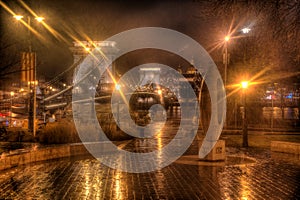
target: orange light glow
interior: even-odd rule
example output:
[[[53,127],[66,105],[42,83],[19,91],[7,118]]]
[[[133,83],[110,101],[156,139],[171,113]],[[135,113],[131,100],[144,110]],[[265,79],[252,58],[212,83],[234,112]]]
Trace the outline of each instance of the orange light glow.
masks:
[[[230,39],[230,36],[227,35],[227,37],[226,35],[224,39],[227,43]]]
[[[249,82],[247,81],[243,81],[241,82],[241,86],[243,89],[247,89],[249,85]]]

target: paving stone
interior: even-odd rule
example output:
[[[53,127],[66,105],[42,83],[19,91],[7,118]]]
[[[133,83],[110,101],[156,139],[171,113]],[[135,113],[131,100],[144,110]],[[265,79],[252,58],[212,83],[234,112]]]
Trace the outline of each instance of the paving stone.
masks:
[[[155,172],[143,173],[127,173],[112,169],[100,163],[95,159],[91,157],[81,157],[60,159],[28,165],[0,172],[0,199],[300,199],[300,165],[299,160],[293,158],[288,160],[288,154],[276,154],[276,157],[269,149],[247,148],[249,149],[227,148],[227,154],[243,157],[249,157],[255,159],[255,163],[240,165],[208,166],[180,164],[175,162],[168,166]],[[157,141],[153,140],[143,140],[136,139],[123,146],[123,149],[135,152],[147,152],[152,151],[158,148]],[[161,142],[165,145],[173,138],[172,130],[164,131],[164,136]],[[197,140],[185,154],[197,153]]]

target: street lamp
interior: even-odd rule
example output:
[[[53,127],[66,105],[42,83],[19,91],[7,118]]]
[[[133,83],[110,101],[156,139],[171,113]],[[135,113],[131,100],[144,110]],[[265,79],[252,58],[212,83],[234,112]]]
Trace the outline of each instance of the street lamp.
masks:
[[[224,39],[227,43],[230,39],[230,36],[228,35],[227,36],[226,35]]]
[[[247,89],[249,84],[249,82],[247,81],[243,81],[241,82],[241,86],[243,89]]]
[[[37,17],[35,19],[39,22],[41,22],[46,18],[42,17]]]
[[[29,40],[28,39],[29,43],[29,52],[33,51],[32,50],[31,43],[31,36],[30,32],[32,31],[31,28],[31,17],[29,16],[27,16],[27,24],[23,22],[24,25],[28,28]],[[17,21],[21,21],[24,17],[25,16],[19,15],[15,15],[13,16]],[[42,22],[43,22],[45,18],[40,16],[36,16],[38,17],[35,17],[35,21],[36,20],[41,23]]]
[[[249,82],[247,81],[242,81],[240,84],[242,89],[243,103],[244,106],[242,120],[243,118],[242,132],[243,136],[242,145],[244,147],[248,147],[248,129],[247,112],[247,108],[246,95],[246,91],[249,86]]]
[[[36,134],[36,129],[35,125],[36,115],[36,88],[38,83],[36,80],[36,53],[32,51],[31,38],[31,34],[30,34],[32,30],[31,25],[31,17],[27,15],[27,24],[22,21],[22,22],[28,29],[28,53],[22,53],[22,63],[27,63],[25,67],[25,69],[30,71],[33,70],[31,76],[29,74],[31,73],[28,73],[27,79],[30,92],[29,103],[29,109],[28,114],[29,112],[28,119],[28,130],[33,132],[33,135],[35,138]],[[15,15],[14,18],[19,21],[21,21],[24,17],[25,16],[19,15]],[[44,19],[44,17],[40,17],[36,16],[35,18],[38,22],[42,22]]]
[[[19,21],[24,18],[22,17],[24,16],[19,15],[14,15],[16,16],[12,16],[17,20]]]

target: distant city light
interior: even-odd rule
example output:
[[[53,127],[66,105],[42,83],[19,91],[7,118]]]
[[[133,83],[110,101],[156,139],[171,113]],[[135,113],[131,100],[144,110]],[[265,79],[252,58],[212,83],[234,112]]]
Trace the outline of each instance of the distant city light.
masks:
[[[251,30],[250,28],[246,27],[242,29],[242,32],[245,34],[249,33]]]
[[[292,99],[293,98],[293,94],[291,93],[290,93],[285,97],[288,99]]]
[[[162,94],[162,90],[160,89],[157,91],[160,96]]]

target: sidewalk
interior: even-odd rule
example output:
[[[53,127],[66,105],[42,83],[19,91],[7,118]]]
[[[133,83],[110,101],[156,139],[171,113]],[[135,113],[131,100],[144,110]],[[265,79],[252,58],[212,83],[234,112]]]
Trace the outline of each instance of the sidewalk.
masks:
[[[49,162],[45,162],[34,164],[0,172],[0,198],[19,199],[121,199],[299,199],[300,195],[299,191],[300,185],[300,165],[299,156],[288,154],[273,153],[267,148],[250,146],[257,140],[265,137],[264,141],[256,145],[265,144],[270,139],[268,135],[258,135],[254,134],[253,137],[249,137],[250,148],[241,148],[238,139],[239,135],[234,135],[224,136],[228,144],[226,148],[226,154],[229,156],[235,156],[239,159],[239,163],[220,164],[219,166],[215,166],[192,164],[183,164],[179,162],[175,162],[168,166],[160,170],[154,172],[137,174],[121,172],[117,170],[106,167],[91,157],[78,157],[75,159],[62,159]],[[157,146],[148,147],[154,142],[149,139],[142,142],[136,139],[121,146],[124,149],[139,152],[147,150],[155,150]],[[196,154],[198,149],[196,140],[191,148],[187,151],[185,155]],[[170,135],[161,138],[164,144],[169,140]],[[281,139],[295,139],[288,135]],[[255,161],[253,162],[242,162],[248,159]]]

